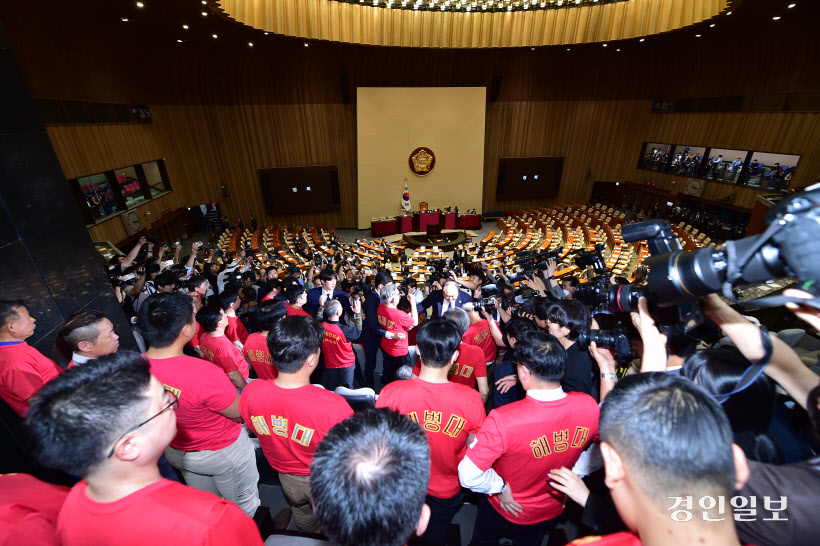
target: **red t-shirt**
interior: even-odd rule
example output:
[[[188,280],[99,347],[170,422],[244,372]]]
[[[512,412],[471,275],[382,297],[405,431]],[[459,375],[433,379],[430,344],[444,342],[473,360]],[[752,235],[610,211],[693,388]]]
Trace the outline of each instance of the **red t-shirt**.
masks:
[[[405,339],[393,339],[381,338],[381,347],[389,356],[402,356],[407,354],[409,349],[407,335],[407,331],[413,327],[413,321],[412,316],[395,308],[391,308],[382,303],[378,305],[377,316],[380,327],[393,333],[401,333],[405,334]]]
[[[427,494],[440,498],[451,498],[461,490],[458,474],[458,466],[466,451],[466,442],[469,435],[478,431],[485,419],[485,410],[480,396],[476,391],[454,383],[432,383],[416,378],[405,381],[396,381],[384,387],[377,400],[376,407],[380,408],[384,407],[396,410],[405,415],[422,427],[426,434],[431,449],[431,472]]]
[[[81,480],[74,486],[66,499],[58,520],[58,532],[65,546],[125,545],[166,544],[206,545],[245,544],[262,546],[263,542],[254,521],[232,502],[173,481],[162,479],[116,501],[103,503],[90,499],[86,493],[87,483]]]
[[[310,314],[301,308],[297,308],[293,307],[288,303],[286,303],[286,316],[290,317],[291,316],[304,316],[312,318]]]
[[[248,364],[240,350],[236,347],[226,335],[215,337],[205,333],[200,340],[200,348],[205,359],[221,367],[226,374],[234,371],[239,370],[246,382],[249,376],[249,369]]]
[[[195,334],[192,339],[188,342],[187,346],[196,347],[200,345],[200,341],[202,336],[206,334],[204,330],[200,324],[196,321],[196,330]]]
[[[200,359],[184,356],[178,356],[164,359],[150,359],[152,374],[179,398],[179,404],[176,410],[177,434],[170,446],[182,451],[219,450],[234,443],[242,430],[240,424],[218,413],[230,407],[237,397],[237,390],[222,370]]]
[[[255,370],[259,379],[268,380],[274,380],[278,375],[278,370],[272,360],[267,344],[266,337],[258,333],[254,333],[249,335],[242,351]]]
[[[244,345],[249,335],[243,322],[237,316],[228,316],[228,323],[224,333],[227,338],[232,341],[239,341]]]
[[[28,411],[30,406],[27,400],[33,396],[49,381],[64,373],[54,362],[23,341],[12,345],[0,345],[0,395],[12,409],[23,417]]]
[[[592,397],[584,393],[570,392],[563,399],[552,401],[539,401],[529,396],[522,400],[492,410],[477,436],[475,444],[467,451],[467,456],[482,472],[492,467],[510,486],[514,500],[523,507],[523,513],[516,517],[501,509],[497,495],[489,496],[489,501],[499,514],[512,522],[523,525],[533,524],[557,517],[562,512],[564,495],[550,486],[548,474],[551,470],[563,467],[572,468],[584,449],[598,437],[599,406]]]
[[[275,296],[273,296],[272,292],[271,292],[267,294],[261,299],[260,303],[272,300],[274,300]]]
[[[476,388],[476,378],[481,377],[487,377],[486,361],[483,352],[480,348],[461,342],[458,349],[459,356],[450,369],[448,377],[451,382],[465,385],[474,389]],[[419,358],[416,363],[413,372],[417,376],[420,374],[421,362]]]
[[[489,324],[485,318],[471,325],[462,337],[462,341],[481,348],[484,354],[485,362],[491,362],[495,360],[497,352],[497,347],[489,329]]]
[[[251,382],[243,391],[240,398],[240,412],[245,424],[256,432],[263,452],[270,465],[280,473],[307,476],[314,451],[329,429],[339,422],[353,415],[353,411],[342,396],[315,386],[309,385],[294,389],[284,389],[277,386],[274,381],[255,380]]]
[[[352,347],[352,343],[347,340],[338,323],[323,322],[322,324],[325,330],[325,336],[321,347],[324,358],[326,368],[330,369],[347,368],[355,364],[355,354]]]
[[[45,546],[49,545],[60,546],[60,541],[57,532],[57,517],[69,492],[68,487],[54,485],[43,482],[28,474],[9,474],[0,476],[0,544],[9,545]]]
[[[584,546],[588,545],[601,546],[640,546],[643,544],[637,536],[630,532],[626,531],[602,536],[588,536],[580,538],[570,542],[568,546]]]

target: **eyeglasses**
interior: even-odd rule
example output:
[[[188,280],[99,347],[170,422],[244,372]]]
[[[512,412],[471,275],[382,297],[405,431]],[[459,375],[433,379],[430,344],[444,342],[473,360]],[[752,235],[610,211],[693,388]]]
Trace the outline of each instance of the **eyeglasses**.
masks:
[[[178,405],[179,401],[177,394],[174,392],[166,389],[165,392],[173,398],[174,400],[156,414],[144,421],[128,430],[117,439],[107,457],[109,458],[113,456],[116,444],[126,436],[135,431],[152,420]]]

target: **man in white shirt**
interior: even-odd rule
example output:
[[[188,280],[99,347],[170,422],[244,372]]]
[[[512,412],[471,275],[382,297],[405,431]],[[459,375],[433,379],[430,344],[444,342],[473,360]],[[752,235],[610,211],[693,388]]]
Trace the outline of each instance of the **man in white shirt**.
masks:
[[[113,324],[101,311],[91,310],[73,314],[67,321],[61,332],[62,336],[73,352],[71,361],[66,369],[84,364],[88,361],[117,351],[119,346],[118,336],[115,332]]]

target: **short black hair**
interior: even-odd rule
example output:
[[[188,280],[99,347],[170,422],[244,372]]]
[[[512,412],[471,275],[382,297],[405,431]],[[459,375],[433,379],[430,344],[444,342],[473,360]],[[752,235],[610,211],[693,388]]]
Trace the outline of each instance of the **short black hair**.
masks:
[[[334,279],[335,277],[334,271],[331,269],[322,269],[315,278],[317,278],[324,282],[329,281]]]
[[[79,351],[78,344],[83,341],[95,343],[100,334],[100,330],[98,326],[101,321],[106,319],[105,315],[99,310],[89,310],[71,315],[67,320],[61,331],[61,335],[74,352]]]
[[[547,320],[558,324],[569,329],[568,339],[573,340],[577,339],[581,330],[590,328],[591,322],[591,317],[590,313],[583,304],[575,300],[559,300],[551,305],[547,313]]]
[[[532,321],[522,318],[517,317],[512,319],[505,324],[505,333],[508,339],[511,337],[517,341],[524,332],[537,330],[538,328]]]
[[[246,271],[242,273],[241,278],[242,281],[249,280],[256,280],[256,276],[254,272],[252,271]]]
[[[285,317],[287,314],[287,310],[285,304],[280,301],[275,301],[270,300],[263,302],[256,307],[256,317],[259,328],[263,331],[270,331],[274,324]]]
[[[669,507],[668,497],[683,491],[698,498],[705,496],[732,496],[734,489],[735,471],[732,447],[732,433],[726,414],[707,392],[687,379],[663,372],[650,372],[626,376],[606,397],[601,408],[599,430],[601,440],[611,445],[624,461],[627,467],[635,470],[629,475],[655,504],[665,510]]]
[[[217,328],[218,324],[224,315],[224,311],[217,305],[210,305],[199,310],[196,315],[196,320],[206,333],[213,333]]]
[[[145,393],[151,381],[150,364],[141,354],[128,351],[121,351],[88,362],[49,382],[36,394],[24,425],[36,459],[46,466],[84,477],[106,458],[108,450],[121,435],[144,419],[151,398]]]
[[[383,271],[379,271],[375,277],[375,286],[377,287],[381,285],[385,285],[389,284],[393,282],[393,278],[390,272]]]
[[[195,275],[188,278],[185,282],[185,286],[188,291],[192,292],[198,287],[208,280],[203,276]]]
[[[580,281],[577,277],[573,276],[569,275],[571,276],[565,276],[560,279],[561,284],[562,283],[567,282],[569,283],[571,287],[575,287],[576,288],[580,285]]]
[[[252,287],[242,287],[239,291],[242,299],[246,301],[252,301],[256,299],[256,290]]]
[[[194,304],[192,298],[184,294],[173,292],[169,293],[159,293],[149,296],[141,306],[137,324],[137,330],[151,348],[162,348],[171,346],[178,338],[184,326],[192,323],[194,319]]]
[[[216,298],[222,310],[225,311],[230,308],[231,305],[235,303],[239,295],[238,289],[234,288],[226,288]]]
[[[162,286],[176,286],[178,282],[178,278],[171,273],[166,271],[156,276],[153,281],[155,286],[159,287]]]
[[[309,356],[319,352],[325,336],[325,331],[320,322],[310,317],[298,316],[291,316],[278,321],[269,332],[267,339],[268,348],[277,368],[280,373],[296,373],[302,368]]]
[[[780,464],[780,457],[776,447],[767,433],[775,410],[776,394],[774,384],[765,374],[760,374],[756,380],[743,390],[729,397],[721,406],[728,418],[733,431],[736,443],[743,449],[749,459],[762,462]],[[697,351],[684,360],[683,369],[684,375],[713,396],[727,394],[735,390],[739,379],[751,364],[735,346],[728,346]]]
[[[462,334],[457,324],[449,319],[432,319],[424,322],[418,329],[416,333],[416,340],[417,350],[424,365],[433,368],[441,368],[450,365],[453,355],[460,345]]]
[[[317,447],[311,463],[310,486],[320,530],[329,537],[332,543],[341,546],[403,546],[415,529],[426,497],[430,471],[429,447],[425,434],[417,424],[397,412],[382,408],[359,412],[331,428]]]
[[[284,294],[288,302],[292,305],[296,303],[301,296],[301,295],[305,293],[305,288],[298,284],[295,285],[287,286],[284,291]]]
[[[0,328],[4,327],[7,323],[19,320],[20,316],[18,312],[14,309],[21,307],[25,307],[25,302],[21,299],[4,299],[0,301]]]
[[[522,332],[521,337],[516,337],[515,354],[518,364],[526,367],[538,379],[549,382],[560,382],[565,374],[567,362],[567,353],[555,337],[539,329]]]

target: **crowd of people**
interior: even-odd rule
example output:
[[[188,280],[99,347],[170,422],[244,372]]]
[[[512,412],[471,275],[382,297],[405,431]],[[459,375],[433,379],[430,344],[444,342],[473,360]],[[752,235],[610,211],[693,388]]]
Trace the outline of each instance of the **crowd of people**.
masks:
[[[451,261],[426,283],[397,278],[386,267],[362,271],[344,261],[288,271],[264,267],[243,252],[219,255],[194,243],[186,257],[179,246],[141,239],[128,255],[114,260],[109,270],[113,288],[134,325],[141,352],[122,351],[111,320],[98,310],[71,316],[60,333],[73,354],[66,371],[25,342],[36,328],[23,300],[0,299],[0,396],[23,419],[33,454],[42,466],[63,471],[75,484],[70,490],[26,475],[0,476],[0,532],[25,544],[140,544],[155,541],[200,544],[272,544],[291,521],[306,538],[318,532],[336,545],[449,544],[452,521],[465,502],[477,503],[472,544],[541,544],[548,534],[550,546],[578,538],[577,544],[808,544],[815,540],[813,486],[820,484],[813,432],[783,420],[781,408],[797,403],[818,430],[820,379],[781,338],[754,324],[715,295],[703,299],[704,323],[694,330],[657,320],[645,298],[631,315],[616,315],[585,304],[575,277],[557,278],[554,259],[518,277],[465,260]],[[590,329],[624,329],[636,353],[633,362],[617,361],[610,349],[585,340]],[[260,498],[258,464],[267,464],[276,472],[289,508],[274,516]],[[354,412],[344,393],[373,392],[376,407]],[[820,314],[812,307],[789,304],[797,316],[820,331]],[[762,360],[764,373],[748,380],[746,369]]]

